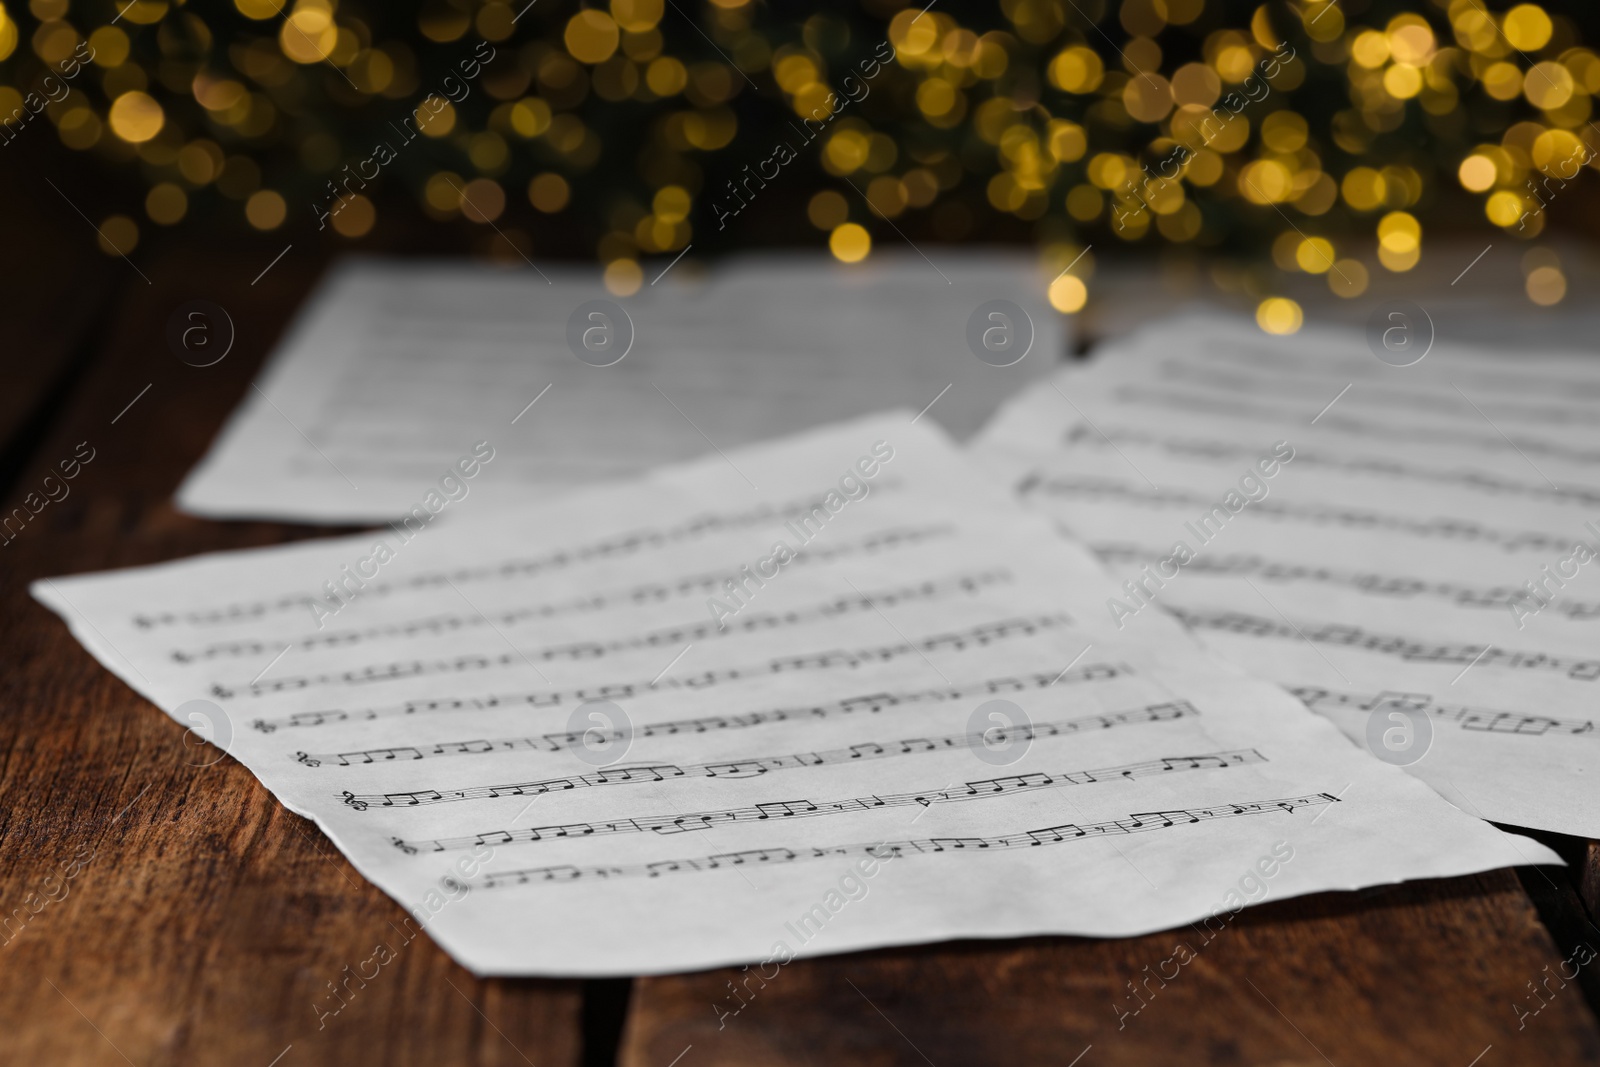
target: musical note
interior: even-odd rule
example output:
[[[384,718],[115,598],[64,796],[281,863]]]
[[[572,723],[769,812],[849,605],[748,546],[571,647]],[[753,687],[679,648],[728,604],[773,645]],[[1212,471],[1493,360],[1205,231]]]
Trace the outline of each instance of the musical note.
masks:
[[[824,816],[877,809],[967,802],[1047,789],[1161,775],[1178,771],[1195,771],[1264,763],[1267,757],[1251,749],[1166,758],[1117,766],[1046,774],[1039,772],[973,781],[950,787],[829,800],[770,801],[744,807],[680,814],[637,816],[596,827],[586,823],[534,827],[520,830],[497,830],[469,836],[410,842],[412,846],[436,851],[465,849],[491,838],[498,844],[528,843],[570,835],[579,829],[583,835],[652,832],[659,834],[708,829],[715,825]]]
[[[759,864],[776,862],[780,863],[791,862],[798,858],[797,852],[786,848],[770,848],[712,855],[706,859],[708,867],[713,869],[725,865],[743,865],[749,863]]]
[[[739,728],[861,711],[875,713],[891,707],[920,702],[964,700],[979,694],[1094,682],[1135,675],[1134,669],[1127,664],[1092,663],[1070,668],[1065,674],[1048,670],[1016,678],[993,679],[973,684],[852,697],[824,705],[790,707],[737,715],[725,715],[637,726],[635,737],[666,736],[677,733]],[[542,692],[450,700],[416,701],[346,713],[342,711],[301,713],[277,720],[256,720],[253,725],[262,732],[271,732],[280,727],[319,726],[329,722],[373,719],[443,711],[474,711],[500,707],[549,707],[592,700],[615,700],[629,697],[648,683],[593,687],[564,692]],[[530,738],[501,739],[492,743],[503,746],[532,747],[573,742],[575,735],[563,733]],[[440,750],[433,755],[465,754]]]
[[[1569,550],[1572,537],[1533,531],[1500,530],[1467,519],[1420,517],[1353,507],[1342,507],[1283,501],[1271,498],[1251,503],[1252,513],[1278,520],[1297,520],[1316,525],[1335,525],[1357,530],[1375,530],[1403,533],[1414,537],[1489,544],[1507,552],[1535,552],[1543,554]],[[1099,478],[1062,475],[1034,478],[1030,492],[1080,501],[1123,500],[1148,507],[1171,505],[1202,511],[1215,502],[1200,494],[1164,488],[1159,490]]]
[[[884,708],[927,702],[945,702],[963,700],[992,691],[992,681],[950,688],[944,687],[901,692],[890,697],[848,698],[826,705],[788,707],[757,712],[637,725],[632,736],[639,738],[739,729],[861,712],[875,713]],[[436,757],[527,750],[558,752],[583,742],[583,734],[564,732],[536,736],[464,742],[440,742],[423,754]],[[1045,671],[1021,679],[1028,687],[1043,689],[1055,684],[1086,682],[1133,675],[1132,669],[1124,665],[1092,664],[1072,669],[1065,677]],[[347,765],[351,759],[388,752],[388,748],[346,753],[314,754],[312,765]],[[612,740],[622,736],[614,732]]]
[[[816,803],[805,800],[798,801],[783,801],[767,802],[756,805],[755,810],[759,813],[758,818],[803,816],[818,813],[820,809]],[[731,814],[729,818],[737,818],[737,814]]]
[[[733,621],[707,620],[604,641],[580,641],[529,650],[518,655],[546,662],[565,660],[584,661],[635,650],[680,645],[689,642],[731,638],[752,631],[802,625],[832,619],[853,611],[869,611],[873,604],[889,605],[938,600],[954,594],[970,595],[1011,580],[1009,571],[994,569],[906,586],[875,590],[853,597],[833,598],[811,607],[791,610],[778,616],[761,614],[740,617]],[[355,671],[274,680],[269,686],[296,688],[340,682],[372,682],[429,673],[480,670],[505,662],[504,657],[466,656],[447,661],[371,666]],[[255,655],[267,646],[257,642],[219,645],[194,653],[176,651],[171,654],[181,662],[223,655]],[[1016,633],[1031,633],[1035,623],[1025,620],[978,628],[972,638],[981,644]],[[249,686],[259,692],[264,687],[252,681]],[[802,657],[798,662],[810,665],[812,657]],[[944,643],[952,638],[942,636],[931,640]],[[488,618],[472,616],[484,624]],[[353,637],[343,643],[355,644]]]
[[[717,869],[725,864],[758,863],[791,863],[837,855],[862,855],[878,859],[919,855],[993,851],[1048,846],[1095,837],[1148,832],[1243,816],[1293,812],[1301,808],[1324,806],[1341,802],[1332,794],[1320,793],[1293,797],[1129,816],[1124,819],[1080,825],[1071,824],[985,837],[929,838],[818,847],[805,852],[788,849],[762,849],[704,857],[594,868],[563,866],[497,872],[478,881],[477,888],[486,890],[536,882],[579,881],[585,877],[658,877],[669,874]]]
[[[1340,586],[1373,595],[1388,597],[1431,597],[1462,606],[1505,612],[1509,604],[1525,594],[1522,589],[1511,586],[1474,586],[1452,581],[1428,580],[1319,566],[1301,565],[1269,560],[1253,554],[1200,556],[1183,566],[1187,572],[1226,576],[1255,576],[1269,582],[1313,582]],[[1091,542],[1089,547],[1104,560],[1122,563],[1147,561],[1151,553],[1140,546],[1123,542]],[[1564,597],[1550,604],[1549,610],[1573,619],[1585,619],[1600,616],[1600,603]]]
[[[1600,506],[1600,490],[1579,486],[1554,487],[1530,481],[1519,481],[1480,471],[1418,466],[1400,461],[1303,448],[1297,450],[1294,462],[1299,468],[1319,468],[1342,473],[1378,476],[1392,479],[1468,488],[1489,494],[1521,497],[1546,502],[1572,504],[1589,508]],[[1119,424],[1101,422],[1098,430],[1076,429],[1069,435],[1072,447],[1103,449],[1135,445],[1156,448],[1176,456],[1250,463],[1257,458],[1255,446],[1208,438],[1173,439]]]
[[[763,757],[680,766],[610,766],[586,775],[556,780],[566,789],[673,778],[750,778],[775,771],[853,761],[891,758],[983,744],[984,732],[978,731],[931,739],[919,739],[883,744],[869,743],[815,753]],[[1054,736],[1085,730],[1167,721],[1177,717],[1198,715],[1197,711],[1185,702],[1169,702],[1148,707],[1027,727],[1031,737]],[[528,782],[469,787],[442,793],[435,790],[407,794],[352,795],[354,800],[392,806],[391,796],[415,798],[405,801],[409,805],[483,799],[547,791],[553,783],[537,780]]]
[[[1071,619],[1060,612],[1029,619],[982,625],[967,631],[931,636],[918,641],[845,652],[831,652],[774,658],[756,667],[736,667],[681,677],[675,675],[636,683],[611,683],[600,688],[612,697],[650,688],[653,680],[658,688],[702,688],[734,681],[763,670],[773,674],[789,670],[813,670],[860,666],[867,662],[883,662],[920,655],[944,647],[962,649],[1070,625]],[[418,660],[300,678],[284,678],[250,685],[253,694],[274,693],[320,685],[360,685],[442,673],[448,674],[525,664],[521,652],[509,652],[494,656],[467,656],[428,662]],[[219,695],[230,699],[232,691],[218,685]],[[604,696],[578,696],[579,700],[608,698]]]
[[[459,799],[459,794],[445,794],[435,790],[384,794],[373,796],[356,796],[348,792],[344,794],[345,803],[357,810],[367,810],[368,804],[375,803],[385,807],[400,806],[416,806],[422,804],[438,803],[450,799]]]
[[[1290,686],[1289,691],[1315,710],[1323,711],[1351,709],[1369,711],[1384,705],[1402,706],[1425,711],[1438,720],[1457,723],[1461,729],[1469,731],[1526,736],[1571,736],[1600,737],[1600,731],[1593,720],[1562,718],[1461,705],[1436,703],[1430,695],[1412,693],[1342,694],[1315,687]]]
[[[1208,612],[1171,608],[1171,612],[1187,625],[1197,629],[1212,629],[1244,634],[1300,640],[1302,635],[1314,643],[1333,643],[1394,656],[1412,662],[1441,663],[1549,671],[1562,674],[1574,680],[1590,681],[1600,678],[1600,660],[1510,650],[1492,645],[1487,648],[1466,644],[1430,644],[1391,634],[1370,633],[1358,627],[1327,624],[1296,627],[1266,618],[1233,611]]]
[[[537,557],[512,560],[490,566],[460,567],[445,571],[420,571],[401,581],[370,582],[364,592],[373,596],[385,596],[404,591],[436,588],[448,581],[461,584],[483,581],[503,582],[536,578],[592,560],[615,558],[703,537],[714,532],[748,528],[806,515],[808,501],[792,501],[775,508],[767,505],[724,515],[710,523],[691,522],[666,530],[652,531],[646,536],[610,539]],[[179,612],[136,612],[129,616],[133,625],[142,630],[184,624],[201,626],[234,623],[284,612],[306,613],[315,599],[308,594]],[[870,555],[950,537],[954,529],[946,523],[884,528],[855,541],[835,546],[809,546],[800,559],[809,564],[860,555]],[[709,588],[718,588],[736,572],[721,571],[686,576],[668,585],[651,583],[605,594],[600,607],[621,599],[641,603],[661,599],[662,592],[671,591],[681,595],[697,595]],[[880,485],[879,492],[893,492],[893,485]]]
[[[1256,395],[1303,398],[1306,394],[1302,384],[1277,380],[1271,376],[1259,374],[1243,375],[1180,359],[1167,359],[1160,364],[1170,379],[1199,384],[1225,392],[1229,396]],[[1477,410],[1462,398],[1439,391],[1391,386],[1361,399],[1369,406],[1397,408],[1408,415],[1421,411],[1467,417],[1478,415]],[[1532,405],[1516,401],[1484,401],[1481,407],[1509,419],[1540,424],[1561,423],[1591,424],[1590,413],[1580,406]]]

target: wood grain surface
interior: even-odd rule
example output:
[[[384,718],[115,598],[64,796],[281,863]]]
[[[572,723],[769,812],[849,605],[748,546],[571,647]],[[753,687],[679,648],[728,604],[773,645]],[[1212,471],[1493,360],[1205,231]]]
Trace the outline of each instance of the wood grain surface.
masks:
[[[1600,915],[1600,843],[1591,841],[1584,844],[1579,875],[1580,896],[1590,916]]]
[[[1429,1064],[1453,1067],[1600,1062],[1600,1033],[1576,984],[1534,1000],[1525,983],[1542,981],[1563,960],[1511,872],[1419,883],[1354,894],[1324,894],[1249,908],[1210,937],[1192,927],[1123,941],[1058,938],[960,943],[792,962],[763,984],[739,969],[637,980],[620,1060],[627,1067],[655,1067],[689,1048],[679,1067],[748,1064],[1064,1065],[1227,1064],[1293,1065]]]
[[[422,935],[407,942],[404,910],[357,874],[313,824],[287,811],[240,765],[202,744],[100,667],[27,592],[32,578],[169,560],[207,550],[268,544],[326,531],[253,523],[209,523],[174,512],[170,495],[240,396],[321,264],[287,259],[252,287],[251,280],[282,246],[205,254],[187,250],[141,265],[149,286],[129,268],[91,367],[50,429],[38,440],[5,505],[14,506],[83,441],[95,451],[62,501],[47,504],[0,554],[0,856],[0,1062],[40,1064],[228,1064],[238,1067],[370,1064],[567,1066],[581,1061],[581,982],[477,981]],[[193,298],[212,300],[228,310],[238,329],[234,350],[215,368],[190,368],[166,349],[165,330],[172,311]],[[372,975],[374,950],[381,942],[398,957]]]
[[[217,249],[177,247],[138,258],[139,271],[95,251],[88,231],[63,240],[86,272],[114,268],[103,300],[87,289],[71,325],[23,289],[6,290],[6,303],[34,300],[36,313],[9,317],[9,350],[49,352],[60,368],[89,346],[69,390],[40,385],[0,410],[0,438],[22,460],[8,476],[7,511],[85,441],[96,456],[0,553],[0,1062],[25,1064],[228,1064],[232,1067],[297,1067],[308,1064],[602,1064],[617,1059],[630,1067],[707,1067],[714,1064],[1305,1064],[1422,1063],[1456,1067],[1600,1062],[1592,983],[1551,979],[1580,941],[1597,946],[1595,846],[1568,841],[1577,866],[1404,885],[1360,894],[1326,894],[1250,908],[1207,942],[1193,929],[1117,941],[1059,938],[957,943],[792,962],[766,983],[736,969],[628,982],[476,981],[425,938],[404,941],[401,908],[360,877],[313,824],[284,810],[242,767],[191,737],[99,666],[27,592],[30,580],[327,534],[327,530],[260,523],[210,523],[176,513],[170,495],[239,399],[323,263],[296,248],[252,283],[283,246],[267,240]],[[194,298],[227,308],[238,332],[232,353],[214,368],[187,367],[166,348],[171,313]],[[350,977],[382,942],[398,957],[363,984]],[[1174,949],[1181,942],[1198,951],[1172,978]],[[728,982],[738,982],[748,1003],[732,1016],[733,999]],[[338,1013],[329,987],[345,983]]]
[[[99,326],[122,267],[92,250],[95,232],[76,215],[74,206],[52,182],[52,168],[36,143],[25,139],[4,145],[5,166],[0,166],[0,224],[4,230],[7,255],[0,255],[0,379],[0,488],[10,484],[49,425],[56,409],[92,353],[88,335]]]

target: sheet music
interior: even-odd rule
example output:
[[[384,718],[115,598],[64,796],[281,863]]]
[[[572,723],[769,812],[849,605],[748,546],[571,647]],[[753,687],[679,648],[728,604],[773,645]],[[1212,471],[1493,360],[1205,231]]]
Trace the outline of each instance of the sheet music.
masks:
[[[353,259],[334,269],[307,304],[265,370],[176,495],[180,508],[207,517],[355,523],[394,520],[416,505],[418,486],[437,478],[475,442],[489,438],[496,455],[478,486],[475,510],[525,500],[529,489],[569,489],[891,407],[911,406],[963,439],[975,432],[1005,397],[1052,368],[1066,353],[1066,321],[1043,298],[1048,280],[1027,257],[1008,252],[939,254],[937,267],[913,253],[888,253],[854,266],[807,256],[751,255],[704,273],[691,258],[665,271],[631,297],[612,296],[599,284],[598,270],[547,267],[541,273],[450,261]],[[1023,307],[1033,330],[1032,349],[1015,366],[989,366],[975,358],[966,341],[967,319],[982,303],[999,297]],[[614,366],[581,362],[569,345],[569,317],[597,298],[623,308],[627,319],[607,323],[618,346],[631,324],[631,346]]]
[[[1122,634],[1099,618],[1111,586],[1092,558],[1021,507],[928,422],[907,409],[688,464],[640,480],[429,528],[405,542],[397,529],[38,583],[33,590],[102,662],[180,721],[221,742],[291,808],[315,819],[361,871],[411,910],[414,922],[477,974],[618,974],[677,971],[734,962],[779,967],[791,957],[957,937],[1061,933],[1129,936],[1244,906],[1236,886],[1271,860],[1274,897],[1556,860],[1550,851],[1455,811],[1419,782],[1359,750],[1287,694],[1206,654],[1168,618]]]
[[[1329,329],[1276,338],[1238,321],[1199,317],[1153,327],[1018,397],[984,434],[978,453],[1097,554],[1123,589],[1100,610],[1133,633],[1162,608],[1184,621],[1202,641],[1254,674],[1277,680],[1363,745],[1380,747],[1464,810],[1501,823],[1600,837],[1600,701],[1600,562],[1586,560],[1600,545],[1600,432],[1592,414],[1600,391],[1600,366],[1573,355],[1489,352],[1439,343],[1418,363],[1400,368],[1375,359],[1362,333]]]

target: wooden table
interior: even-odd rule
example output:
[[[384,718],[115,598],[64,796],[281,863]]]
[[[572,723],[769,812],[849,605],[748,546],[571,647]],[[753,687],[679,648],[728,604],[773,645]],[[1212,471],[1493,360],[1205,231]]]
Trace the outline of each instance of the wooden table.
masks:
[[[5,338],[0,401],[0,470],[8,512],[83,440],[96,450],[66,499],[48,506],[0,551],[0,753],[0,1061],[22,1064],[228,1064],[234,1067],[370,1064],[684,1067],[743,1064],[1080,1064],[1429,1064],[1453,1067],[1600,1062],[1600,962],[1563,985],[1554,975],[1582,942],[1599,949],[1592,843],[1548,838],[1576,864],[1273,902],[1248,910],[1206,944],[1190,929],[1119,941],[1055,938],[945,944],[794,962],[719,1025],[734,970],[627,981],[476,980],[421,938],[321,1029],[313,1006],[334,980],[393,934],[402,910],[358,875],[314,825],[284,810],[231,758],[198,768],[178,726],[100,667],[27,592],[33,578],[169,560],[211,550],[271,544],[327,531],[261,523],[211,523],[176,513],[170,494],[203,452],[324,264],[299,245],[253,282],[288,240],[282,237],[141,249],[133,264],[97,253],[91,229],[28,174],[38,208],[23,241],[0,269]],[[163,340],[171,312],[190,299],[211,299],[231,312],[238,338],[227,360],[202,370],[179,363]],[[1172,981],[1155,977],[1181,941],[1199,953]]]

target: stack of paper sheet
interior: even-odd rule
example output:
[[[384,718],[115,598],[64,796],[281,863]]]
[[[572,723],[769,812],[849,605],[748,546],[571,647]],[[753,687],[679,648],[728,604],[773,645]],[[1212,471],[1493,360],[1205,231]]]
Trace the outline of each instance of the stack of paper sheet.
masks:
[[[1275,339],[1240,321],[1200,318],[1155,327],[1101,349],[1086,366],[1065,369],[1008,405],[976,446],[982,459],[1099,556],[1120,586],[1097,609],[1101,619],[1133,637],[1171,612],[1224,657],[1282,685],[1382,758],[1408,768],[1461,808],[1486,819],[1589,837],[1600,835],[1600,731],[1595,724],[1600,673],[1600,451],[1600,367],[1590,358],[1421,345],[1402,360],[1358,331],[1311,330]]]
[[[424,929],[477,974],[610,974],[673,971],[739,961],[779,967],[793,956],[966,936],[1146,933],[1274,897],[1557,860],[1547,849],[1458,812],[1420,782],[1367,754],[1282,691],[1210,656],[1158,611],[1119,629],[1104,608],[1117,591],[1098,566],[907,409],[509,511],[473,513],[471,496],[454,503],[458,520],[41,583],[34,590],[105,665],[185,725],[200,725],[294,810],[314,818],[363,873],[412,910],[406,937]]]

